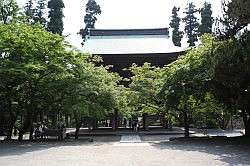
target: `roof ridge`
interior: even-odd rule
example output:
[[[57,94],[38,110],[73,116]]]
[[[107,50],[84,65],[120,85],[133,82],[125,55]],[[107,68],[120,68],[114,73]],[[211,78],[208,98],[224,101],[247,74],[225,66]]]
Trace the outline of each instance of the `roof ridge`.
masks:
[[[167,28],[156,28],[152,29],[89,29],[89,36],[122,36],[139,35],[169,35],[169,29]]]

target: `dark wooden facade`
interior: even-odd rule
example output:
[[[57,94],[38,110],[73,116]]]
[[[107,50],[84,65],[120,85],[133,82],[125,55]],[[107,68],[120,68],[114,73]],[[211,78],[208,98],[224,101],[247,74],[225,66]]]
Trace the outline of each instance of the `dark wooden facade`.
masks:
[[[140,66],[144,64],[146,62],[151,63],[151,65],[159,67],[162,67],[172,62],[178,58],[178,56],[185,54],[185,51],[182,52],[170,53],[169,53],[141,54],[121,54],[117,55],[111,54],[103,54],[98,56],[101,56],[103,59],[103,64],[106,65],[113,65],[113,67],[111,70],[112,72],[116,72],[121,76],[125,78],[127,78],[131,76],[131,73],[128,71],[123,71],[124,68],[128,68],[132,66],[133,62],[134,63]]]

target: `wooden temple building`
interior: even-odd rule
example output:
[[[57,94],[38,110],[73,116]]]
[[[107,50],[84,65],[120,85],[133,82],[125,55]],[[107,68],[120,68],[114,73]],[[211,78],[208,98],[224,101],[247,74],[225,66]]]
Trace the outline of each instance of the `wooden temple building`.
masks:
[[[128,71],[124,71],[123,68],[129,68],[134,62],[138,65],[142,65],[143,63],[148,62],[155,66],[162,67],[168,64],[177,59],[178,56],[185,54],[185,52],[182,48],[174,46],[173,42],[169,35],[169,28],[158,28],[156,29],[89,29],[89,34],[90,35],[86,36],[85,43],[83,47],[83,52],[101,56],[103,60],[104,65],[113,65],[111,71],[116,72],[121,76],[127,78],[132,74]],[[117,113],[115,113],[115,117],[111,121],[116,120],[115,124],[117,124]]]

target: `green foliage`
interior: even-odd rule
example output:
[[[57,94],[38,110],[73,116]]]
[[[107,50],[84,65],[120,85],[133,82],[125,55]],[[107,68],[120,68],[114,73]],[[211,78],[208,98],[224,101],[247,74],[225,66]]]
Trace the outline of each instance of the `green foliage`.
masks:
[[[62,0],[50,0],[48,3],[49,12],[49,16],[50,20],[48,23],[48,28],[47,26],[48,31],[51,31],[52,33],[62,35],[63,31],[63,20],[64,14],[63,16],[63,11],[62,11],[65,6]]]
[[[196,126],[199,127],[201,126],[198,126],[202,123],[205,123],[208,128],[217,128],[226,129],[226,127],[229,121],[231,113],[232,112],[230,108],[229,110],[225,105],[220,102],[209,92],[205,95],[204,100],[200,105],[198,109],[195,110],[192,119],[192,121],[195,122]]]
[[[197,34],[198,36],[198,28],[199,24],[197,18],[195,17],[195,13],[199,11],[196,8],[195,10],[195,5],[191,2],[190,4],[189,2],[187,9],[186,7],[186,12],[183,12],[187,15],[182,19],[186,24],[185,28],[184,30],[187,35],[188,39],[187,43],[189,43],[189,46],[195,46],[195,42],[198,41]]]
[[[215,82],[215,86],[218,97],[225,103],[230,106],[232,105],[236,106],[237,104],[238,108],[245,109],[249,108],[249,91],[248,91],[250,84],[249,85],[250,72],[249,68],[250,62],[250,48],[248,43],[250,42],[250,37],[249,32],[239,39],[230,39],[226,41],[221,41],[215,50],[215,54],[213,58],[213,68],[212,66],[213,71],[212,75]]]
[[[144,63],[142,66],[138,66],[135,64],[132,65],[129,70],[131,71],[133,75],[131,78],[131,82],[129,86],[130,91],[129,96],[129,100],[128,102],[131,108],[132,106],[134,110],[142,111],[140,112],[144,113],[149,113],[154,114],[160,110],[159,104],[159,100],[157,96],[160,91],[163,84],[164,77],[163,76],[163,69],[158,67],[152,66],[148,63]]]
[[[71,79],[72,83],[70,87],[68,87],[70,92],[75,95],[69,97],[63,102],[67,102],[69,107],[69,111],[72,111],[78,114],[78,116],[97,118],[103,118],[103,116],[107,114],[107,111],[111,110],[118,107],[118,103],[117,96],[119,93],[117,89],[119,80],[122,80],[117,74],[113,73],[109,73],[105,67],[101,66],[97,67],[94,62],[88,62],[88,58],[85,61],[79,60],[74,61],[72,69],[73,74]],[[83,56],[79,54],[78,56]]]
[[[28,23],[16,23],[6,24],[0,23],[0,52],[2,56],[0,58],[0,112],[1,116],[0,129],[1,133],[7,132],[10,138],[16,121],[22,116],[21,128],[19,129],[21,135],[28,130],[33,131],[33,123],[43,122],[43,118],[42,113],[52,115],[60,113],[63,114],[74,114],[80,117],[100,118],[116,109],[125,107],[124,91],[125,87],[117,85],[121,79],[118,74],[108,72],[108,67],[94,65],[100,62],[100,57],[95,57],[77,52],[73,52],[69,46],[64,40],[64,38],[58,35],[54,35],[49,32],[45,31],[43,27],[39,24],[31,25]],[[52,118],[52,124],[55,123]]]
[[[1,31],[0,39],[1,65],[0,77],[1,81],[0,85],[1,91],[1,101],[3,104],[1,109],[7,117],[8,125],[10,131],[18,117],[22,114],[29,128],[30,126],[31,128],[33,119],[32,115],[38,114],[41,108],[46,106],[41,106],[41,103],[44,103],[44,98],[43,94],[48,91],[44,85],[47,79],[53,78],[53,75],[64,72],[67,66],[67,54],[64,47],[63,38],[56,35],[52,36],[51,33],[46,32],[40,25],[31,26],[25,23],[12,23],[10,24],[0,24],[0,33]],[[11,103],[17,103],[17,107]],[[25,102],[27,106],[23,106]]]
[[[238,22],[242,24],[246,24],[250,23],[250,10],[249,12],[250,5],[250,1],[248,0],[231,0],[233,1],[229,2],[228,7],[228,12],[229,16],[233,17],[237,19],[237,23]]]
[[[174,5],[174,8],[172,10],[172,19],[170,23],[170,27],[173,28],[172,35],[172,40],[175,46],[181,46],[181,40],[183,36],[183,32],[181,31],[179,31],[179,27],[181,19],[180,18],[179,16],[178,18],[178,13],[177,13],[179,10],[179,8],[176,8]]]
[[[186,132],[185,136],[188,136],[188,128],[191,121],[194,115],[195,110],[199,110],[201,107],[201,105],[204,101],[205,93],[209,92],[210,86],[209,87],[210,79],[210,71],[209,73],[211,51],[213,38],[212,36],[203,36],[202,40],[202,44],[196,49],[190,49],[186,55],[182,55],[174,62],[167,66],[165,75],[165,84],[161,92],[165,99],[166,107],[170,114],[180,121],[179,122],[185,126]]]
[[[247,17],[249,14],[248,10],[249,4],[249,2],[240,0],[241,1],[236,1],[228,2],[228,4],[227,5],[224,1],[223,6],[223,16],[217,19],[216,35],[217,34],[219,39],[223,40],[227,40],[231,38],[233,38],[237,35],[241,36],[242,29],[244,29],[244,28],[248,31],[246,27],[248,26],[249,21],[249,17]]]
[[[88,29],[91,28],[95,28],[95,22],[97,21],[97,17],[96,16],[101,14],[101,9],[99,5],[97,4],[95,0],[88,0],[87,4],[86,5],[86,15],[84,17],[85,28],[81,29],[80,30],[78,34],[80,34],[83,40],[82,45],[83,45],[85,40],[85,36],[88,35]]]
[[[247,27],[243,33],[242,29],[248,25],[249,21],[249,1],[244,1],[240,0],[238,1],[232,0],[228,4],[224,4],[224,13],[223,18],[220,19],[220,23],[222,24],[223,29],[218,28],[218,35],[221,40],[220,42],[217,42],[217,47],[215,47],[215,51],[213,61],[212,72],[212,76],[214,83],[214,90],[216,97],[228,106],[234,109],[240,109],[243,119],[245,127],[245,135],[250,138],[250,121],[249,117],[250,113],[250,109],[249,76],[249,54],[250,56],[249,41],[250,36]]]
[[[201,24],[200,24],[198,29],[199,35],[200,36],[201,36],[206,33],[212,33],[213,18],[212,15],[211,4],[206,2],[203,5],[203,6],[200,11],[201,15]]]

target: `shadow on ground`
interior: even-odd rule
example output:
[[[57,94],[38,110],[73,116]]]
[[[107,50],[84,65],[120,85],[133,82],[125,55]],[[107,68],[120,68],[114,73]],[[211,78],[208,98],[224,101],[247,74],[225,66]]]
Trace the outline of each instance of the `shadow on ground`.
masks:
[[[67,140],[60,141],[53,139],[42,140],[32,141],[20,141],[16,140],[8,141],[0,141],[0,159],[2,158],[1,157],[22,155],[26,153],[31,153],[37,151],[53,148],[63,146],[100,146],[107,143],[120,140],[120,136],[113,136],[109,137],[82,137],[76,140],[72,138]],[[92,143],[91,139],[92,140],[94,141]]]
[[[173,141],[168,141],[155,143],[151,146],[155,146],[154,147],[162,150],[166,149],[171,150],[191,151],[198,151],[198,152],[210,154],[218,156],[219,160],[230,165],[250,165],[250,140],[246,138],[242,137],[230,137],[232,138],[221,137],[215,138],[217,137],[213,138],[178,138]]]

